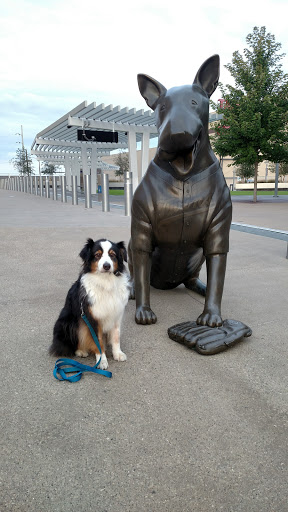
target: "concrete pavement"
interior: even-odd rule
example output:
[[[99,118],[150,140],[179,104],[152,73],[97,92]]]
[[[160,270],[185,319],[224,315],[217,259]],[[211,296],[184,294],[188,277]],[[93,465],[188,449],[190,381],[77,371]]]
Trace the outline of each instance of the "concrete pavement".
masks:
[[[287,296],[288,280],[285,242],[249,234],[232,231],[222,309],[223,317],[241,320],[253,329],[252,337],[223,353],[208,357],[202,356],[170,340],[166,328],[178,322],[197,318],[203,308],[203,299],[182,287],[169,291],[152,290],[151,304],[159,319],[155,326],[137,326],[134,321],[134,302],[128,304],[122,328],[122,347],[129,359],[123,364],[109,359],[109,369],[114,373],[111,380],[99,375],[85,374],[80,382],[73,384],[55,381],[52,374],[55,359],[48,355],[53,326],[69,287],[76,278],[80,268],[79,252],[87,237],[98,238],[103,236],[128,242],[130,221],[118,208],[104,214],[97,205],[92,210],[18,192],[0,190],[1,277],[0,314],[1,336],[1,477],[0,512],[161,512],[287,512],[287,377],[288,371]],[[288,203],[263,203],[255,204],[239,202],[233,204],[233,221],[287,230]],[[87,364],[95,364],[90,357]]]

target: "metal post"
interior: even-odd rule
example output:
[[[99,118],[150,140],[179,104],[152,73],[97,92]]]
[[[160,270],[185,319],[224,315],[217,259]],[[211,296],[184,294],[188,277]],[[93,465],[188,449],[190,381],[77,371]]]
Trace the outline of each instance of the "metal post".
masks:
[[[124,188],[125,208],[125,216],[130,216],[131,214],[131,208],[133,192],[132,175],[133,177],[133,173],[128,171],[124,173]]]
[[[85,201],[85,208],[92,208],[91,191],[91,175],[87,174],[85,174],[84,177],[84,183]]]
[[[276,163],[275,176],[275,190],[273,198],[274,197],[278,197],[278,188],[279,172],[279,163]]]
[[[72,205],[78,205],[78,201],[77,184],[77,176],[73,175],[71,176],[72,180]]]
[[[53,200],[57,200],[57,183],[58,179],[57,177],[53,175],[52,178],[52,184],[53,196]]]
[[[43,176],[40,175],[39,178],[39,184],[40,192],[40,196],[43,197]]]
[[[36,176],[34,176],[34,185],[35,195],[38,195],[38,177]]]
[[[30,194],[33,194],[33,178],[31,174],[29,177],[29,182]]]
[[[50,198],[50,189],[49,176],[46,176],[45,179],[45,194],[46,198]]]
[[[67,202],[66,185],[66,176],[61,176],[61,198],[62,202]]]
[[[17,179],[17,186],[18,186],[17,190],[20,192],[21,191],[21,187],[20,176],[18,176]]]
[[[23,179],[24,179],[24,192],[27,193],[28,191],[28,179],[26,175]]]
[[[104,173],[101,174],[102,194],[102,210],[103,212],[107,212],[110,211],[109,192],[109,175]]]

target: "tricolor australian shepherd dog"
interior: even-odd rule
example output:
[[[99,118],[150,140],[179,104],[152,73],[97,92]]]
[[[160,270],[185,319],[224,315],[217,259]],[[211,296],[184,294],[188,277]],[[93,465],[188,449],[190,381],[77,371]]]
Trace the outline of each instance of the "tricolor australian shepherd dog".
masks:
[[[53,340],[50,350],[50,355],[63,356],[73,356],[86,357],[91,353],[96,356],[96,363],[100,358],[100,354],[87,326],[81,316],[82,312],[86,315],[98,338],[102,353],[99,369],[108,369],[107,357],[105,353],[106,341],[111,344],[113,358],[118,361],[126,361],[126,356],[120,349],[120,329],[125,307],[129,297],[129,280],[124,263],[127,259],[127,252],[123,242],[115,243],[105,239],[94,241],[90,237],[80,253],[83,263],[83,268],[77,280],[68,291],[65,304],[55,324],[53,334]]]

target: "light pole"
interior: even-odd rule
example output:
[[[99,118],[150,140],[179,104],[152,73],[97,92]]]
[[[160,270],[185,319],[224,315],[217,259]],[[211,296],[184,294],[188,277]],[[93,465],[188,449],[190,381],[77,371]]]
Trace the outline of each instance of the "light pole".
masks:
[[[29,171],[28,156],[27,149],[25,149],[24,144],[23,130],[23,126],[21,124],[21,134],[19,133],[14,134],[17,135],[21,136],[22,146],[22,150],[23,160],[25,161],[27,170],[27,175],[29,175]]]
[[[21,124],[21,134],[19,133],[14,134],[17,135],[21,136],[22,144],[22,149],[24,152],[24,142],[23,131],[23,127]]]
[[[278,189],[279,173],[279,163],[276,163],[275,176],[275,189],[273,198],[274,197],[278,197]]]

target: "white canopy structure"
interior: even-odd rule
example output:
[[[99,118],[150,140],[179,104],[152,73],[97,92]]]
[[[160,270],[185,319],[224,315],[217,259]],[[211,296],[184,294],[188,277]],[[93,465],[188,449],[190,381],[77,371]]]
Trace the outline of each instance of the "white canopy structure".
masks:
[[[80,176],[80,167],[84,174],[91,174],[92,194],[97,191],[97,169],[105,170],[105,164],[101,160],[101,156],[108,155],[115,149],[129,149],[130,170],[133,174],[133,191],[137,187],[148,165],[150,139],[157,137],[154,112],[150,110],[146,111],[117,106],[100,104],[92,103],[88,105],[86,100],[36,135],[31,147],[31,154],[36,155],[39,161],[48,161],[60,165],[64,165],[68,188],[71,188],[71,175]],[[98,132],[112,132],[112,139],[119,142],[96,142],[100,138],[91,136],[91,130]],[[137,168],[137,142],[141,142],[142,156],[140,169]],[[78,140],[80,129],[83,140]]]

